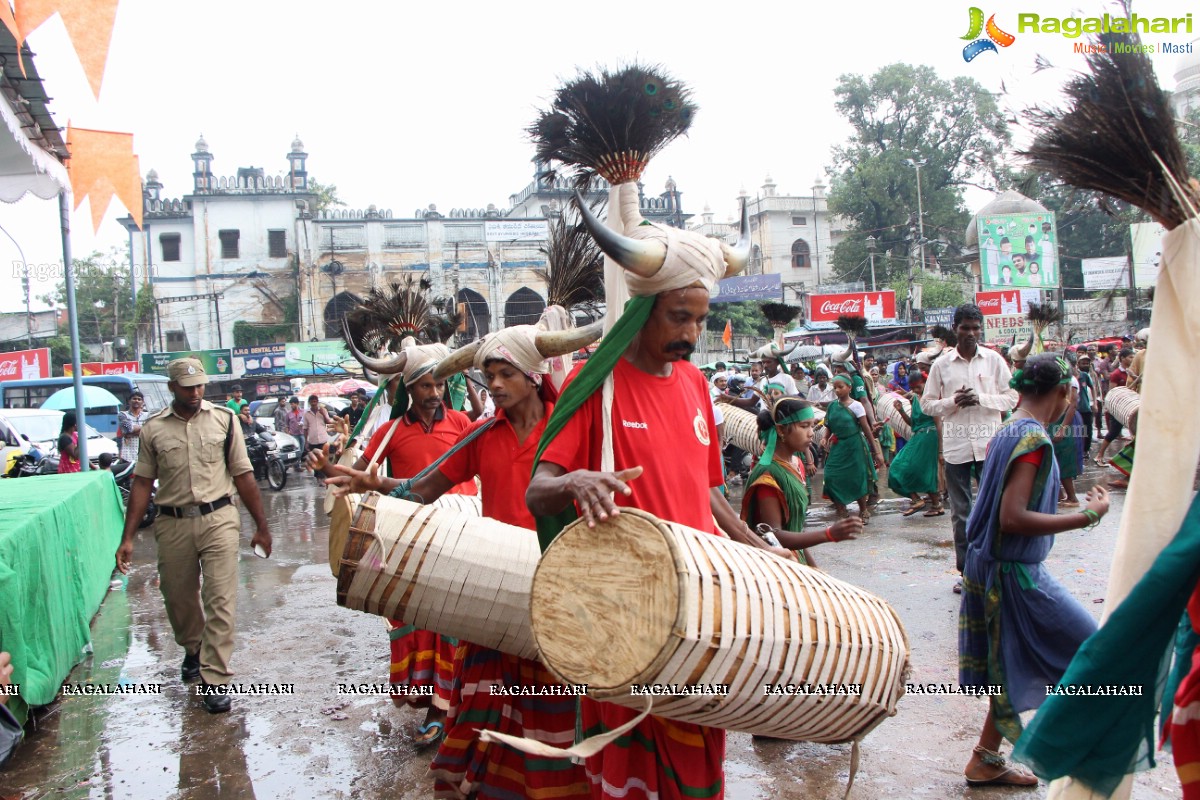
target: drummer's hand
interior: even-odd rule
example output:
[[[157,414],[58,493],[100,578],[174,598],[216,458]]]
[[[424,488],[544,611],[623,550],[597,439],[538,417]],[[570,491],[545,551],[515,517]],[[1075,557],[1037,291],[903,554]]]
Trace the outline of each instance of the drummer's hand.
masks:
[[[714,398],[714,402],[721,404],[727,404],[731,402],[734,398],[729,395],[723,393],[718,395]]]
[[[1086,497],[1087,503],[1087,508],[1095,512],[1101,517],[1105,516],[1109,509],[1109,493],[1104,487],[1097,485],[1092,488],[1088,493]]]
[[[901,411],[905,408],[903,404],[900,400],[893,401],[893,406],[896,410]]]
[[[614,472],[603,472],[580,470],[567,474],[567,491],[576,503],[589,528],[595,526],[596,521],[602,521],[619,514],[619,509],[611,495],[618,492],[627,496],[633,492],[627,483],[640,476],[644,469],[639,466]]]
[[[311,450],[306,458],[306,464],[308,468],[314,471],[322,471],[329,465],[329,451],[330,443],[326,442],[319,448]]]
[[[862,518],[856,515],[851,515],[836,522],[829,527],[830,535],[837,542],[856,539],[857,534],[861,533],[863,526]]]
[[[799,562],[799,556],[795,551],[781,547],[768,547],[767,550],[774,555],[784,559]]]

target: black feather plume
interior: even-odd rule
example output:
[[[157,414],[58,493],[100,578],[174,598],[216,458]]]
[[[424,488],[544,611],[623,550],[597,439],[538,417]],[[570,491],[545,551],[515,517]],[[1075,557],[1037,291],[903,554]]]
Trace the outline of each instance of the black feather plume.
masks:
[[[943,325],[936,325],[930,328],[930,334],[931,338],[939,339],[943,341],[950,347],[956,346],[957,342],[957,337],[953,330]]]
[[[1141,208],[1170,230],[1185,220],[1190,214],[1176,196],[1158,158],[1182,186],[1189,187],[1185,156],[1177,136],[1174,118],[1167,97],[1157,84],[1150,56],[1138,51],[1141,39],[1137,34],[1106,34],[1093,40],[1100,50],[1086,59],[1087,71],[1070,80],[1063,89],[1070,103],[1066,110],[1031,110],[1026,113],[1038,134],[1025,155],[1035,169],[1049,172],[1069,184],[1108,194]]]
[[[546,282],[548,304],[557,305],[569,310],[580,306],[593,307],[604,300],[603,257],[593,238],[582,223],[570,223],[565,216],[560,216],[550,227],[547,245],[538,249],[546,256],[548,268],[544,270],[534,270],[536,274]]]
[[[401,281],[393,281],[385,288],[372,288],[362,304],[348,313],[346,319],[349,334],[357,348],[368,354],[375,354],[382,349],[399,353],[403,339],[410,336],[423,343],[439,341],[440,329],[428,297],[431,285],[427,278],[415,279],[409,274]]]
[[[788,326],[800,315],[801,308],[782,303],[770,302],[764,302],[760,304],[763,315],[772,326],[779,328]]]
[[[1038,331],[1043,330],[1047,326],[1059,322],[1063,319],[1062,313],[1055,307],[1049,304],[1028,303],[1027,318]]]
[[[542,111],[527,131],[535,145],[535,161],[557,162],[574,168],[575,182],[581,188],[591,185],[597,175],[613,185],[637,180],[650,159],[689,128],[696,109],[687,87],[658,68],[633,64],[613,72],[601,68],[595,73],[582,71],[558,90],[548,110]]]
[[[868,323],[864,316],[841,314],[836,318],[836,326],[850,337],[859,337],[865,335],[868,331]]]

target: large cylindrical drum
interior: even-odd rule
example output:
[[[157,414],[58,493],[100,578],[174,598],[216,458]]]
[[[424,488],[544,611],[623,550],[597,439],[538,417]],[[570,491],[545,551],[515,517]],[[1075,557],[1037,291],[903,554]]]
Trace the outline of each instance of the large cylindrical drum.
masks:
[[[726,441],[758,458],[764,450],[764,443],[759,437],[759,432],[756,414],[727,404],[722,404],[721,409],[725,419],[724,428]]]
[[[535,532],[477,515],[465,497],[463,509],[421,505],[371,492],[363,496],[355,511],[341,561],[336,590],[338,605],[392,619],[401,619],[414,626],[521,657],[536,658],[529,622],[529,598],[531,581],[540,551]]]
[[[1136,417],[1140,407],[1141,396],[1136,392],[1124,387],[1112,387],[1105,396],[1105,411],[1123,425],[1131,428],[1136,425]]]
[[[647,686],[654,695],[653,714],[681,721],[787,739],[832,743],[858,739],[895,712],[910,669],[908,646],[903,625],[886,601],[823,573],[724,538],[660,520],[643,511],[626,509],[590,530],[581,520],[567,527],[543,555],[533,581],[531,611],[534,636],[543,662],[565,685],[586,685],[590,697],[642,710]]]
[[[912,432],[911,428],[894,406],[895,401],[899,400],[904,408],[904,413],[911,415],[911,402],[905,397],[895,392],[888,391],[882,394],[877,407],[878,412],[883,421],[887,423],[898,437],[908,440],[912,438]]]

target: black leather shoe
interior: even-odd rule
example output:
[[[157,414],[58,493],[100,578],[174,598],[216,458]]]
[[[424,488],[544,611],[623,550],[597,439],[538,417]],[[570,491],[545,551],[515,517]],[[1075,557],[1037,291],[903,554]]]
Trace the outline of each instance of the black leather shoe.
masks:
[[[200,677],[200,666],[199,649],[193,654],[186,654],[181,667],[181,680],[188,681],[194,680]]]
[[[230,695],[216,691],[225,687],[206,684],[202,682],[200,686],[200,690],[205,708],[208,712],[214,714],[227,712],[231,710],[231,699]]]

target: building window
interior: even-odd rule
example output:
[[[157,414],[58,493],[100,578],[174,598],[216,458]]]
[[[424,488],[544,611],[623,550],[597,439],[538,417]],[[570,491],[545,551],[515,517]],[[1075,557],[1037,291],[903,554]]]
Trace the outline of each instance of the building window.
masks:
[[[448,243],[480,243],[484,242],[484,227],[481,225],[446,225],[444,229],[445,235],[444,241]]]
[[[797,239],[793,244],[791,248],[792,260],[792,267],[795,269],[802,269],[811,267],[809,256],[810,251],[807,242],[802,239]]]
[[[221,246],[221,259],[234,259],[239,258],[239,246],[240,230],[219,230],[219,238]]]
[[[287,258],[286,239],[286,230],[268,230],[268,257],[273,258]]]
[[[163,262],[180,261],[180,248],[181,238],[180,234],[174,233],[160,235],[161,259]]]
[[[348,226],[331,226],[323,229],[320,244],[324,246],[331,245],[333,251],[358,250],[364,250],[366,246],[365,226],[359,225],[352,225]]]
[[[807,226],[807,221],[805,216],[792,216],[792,226]]]
[[[384,248],[397,248],[423,245],[425,241],[425,226],[421,224],[406,224],[402,225],[390,225],[384,226]]]

